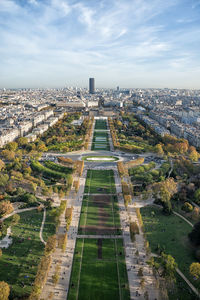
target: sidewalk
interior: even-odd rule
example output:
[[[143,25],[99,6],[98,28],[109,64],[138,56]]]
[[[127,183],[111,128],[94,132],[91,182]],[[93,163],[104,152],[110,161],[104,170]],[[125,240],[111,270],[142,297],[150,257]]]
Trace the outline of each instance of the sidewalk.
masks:
[[[63,254],[62,250],[57,247],[53,255],[52,261],[52,265],[48,275],[47,281],[45,285],[41,294],[40,299],[45,299],[45,300],[49,298],[49,294],[52,292],[54,296],[52,299],[55,300],[62,300],[67,299],[67,295],[69,287],[71,273],[73,261],[74,251],[75,247],[80,215],[84,189],[85,183],[85,178],[80,178],[80,186],[79,190],[77,194],[72,190],[67,200],[68,207],[74,206],[73,212],[72,219],[68,233],[68,237],[66,250]],[[61,262],[60,278],[58,283],[55,287],[52,282],[52,277],[54,274],[56,265],[60,260]],[[58,234],[62,234],[66,232],[65,214],[63,213],[61,217],[61,222],[60,226],[58,230]],[[83,173],[83,177],[85,176]]]
[[[153,275],[152,270],[147,263],[148,258],[149,259],[146,255],[144,244],[145,240],[141,231],[139,235],[136,235],[136,240],[133,244],[130,237],[130,231],[129,226],[130,222],[138,222],[136,212],[133,207],[127,212],[125,208],[121,185],[121,180],[119,176],[118,171],[114,171],[115,177],[115,183],[118,196],[119,207],[121,224],[124,240],[124,245],[126,256],[125,256],[129,283],[130,295],[131,299],[135,299],[144,300],[144,292],[146,291],[148,292],[149,300],[159,299],[159,291],[155,285],[155,279]],[[138,276],[138,271],[141,267],[143,270],[143,276],[145,285],[143,290],[140,283],[142,277]],[[137,256],[135,251],[138,251],[139,255]],[[141,296],[136,296],[138,294]]]

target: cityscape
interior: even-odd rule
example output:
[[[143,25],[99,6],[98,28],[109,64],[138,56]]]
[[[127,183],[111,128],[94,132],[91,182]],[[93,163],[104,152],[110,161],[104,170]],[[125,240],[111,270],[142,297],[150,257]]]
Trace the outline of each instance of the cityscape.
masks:
[[[0,73],[0,300],[196,300],[200,298],[200,90],[199,82],[200,72],[199,38],[200,22],[200,2],[196,0],[170,0],[165,3],[161,0],[112,0],[108,1],[68,0],[0,0],[1,75]]]

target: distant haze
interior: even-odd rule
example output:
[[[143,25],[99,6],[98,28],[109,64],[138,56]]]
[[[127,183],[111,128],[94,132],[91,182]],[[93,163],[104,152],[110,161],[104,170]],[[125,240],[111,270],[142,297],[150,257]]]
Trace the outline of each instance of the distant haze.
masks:
[[[144,87],[200,88],[200,0],[194,0],[79,0],[0,0],[0,88],[37,87],[59,87],[72,86],[87,87],[89,77],[94,77],[96,87]]]

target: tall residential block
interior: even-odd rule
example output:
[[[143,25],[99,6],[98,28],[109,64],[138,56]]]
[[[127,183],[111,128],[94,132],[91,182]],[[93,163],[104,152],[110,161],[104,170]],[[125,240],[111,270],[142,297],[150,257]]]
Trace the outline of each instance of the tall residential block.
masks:
[[[89,78],[89,92],[90,94],[94,94],[95,92],[95,79],[93,78]]]

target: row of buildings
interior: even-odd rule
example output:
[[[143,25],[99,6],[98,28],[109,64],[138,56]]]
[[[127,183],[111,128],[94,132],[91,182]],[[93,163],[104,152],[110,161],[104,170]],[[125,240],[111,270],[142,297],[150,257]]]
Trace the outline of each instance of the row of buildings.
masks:
[[[147,113],[146,115],[143,113],[139,114],[140,118],[162,135],[169,134],[175,135],[176,137],[183,138],[188,140],[190,144],[196,147],[200,147],[200,109],[199,105],[200,101],[200,91],[196,90],[180,90],[176,89],[172,90],[168,89],[149,89],[145,90],[139,90],[135,92],[132,96],[133,103],[137,104],[139,108],[141,106],[146,109]]]
[[[53,109],[46,105],[41,109],[37,106],[33,108],[32,106],[28,105],[28,106],[21,104],[13,104],[0,107],[0,113],[1,117],[0,122],[0,147],[2,147],[8,143],[11,142],[20,137],[26,137],[29,141],[33,141],[40,135],[47,131],[49,127],[53,126],[58,120],[64,116],[64,111],[55,112]]]

